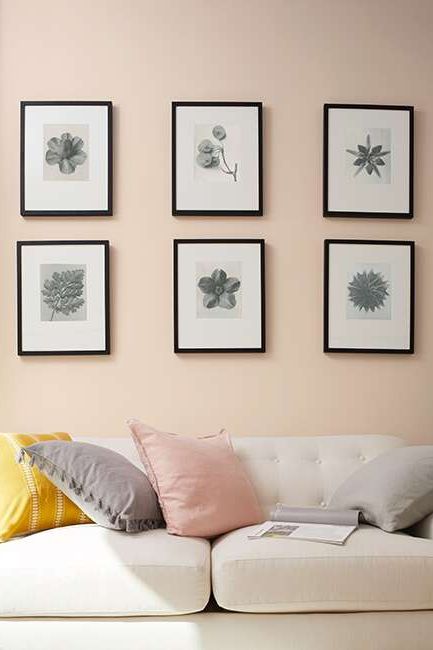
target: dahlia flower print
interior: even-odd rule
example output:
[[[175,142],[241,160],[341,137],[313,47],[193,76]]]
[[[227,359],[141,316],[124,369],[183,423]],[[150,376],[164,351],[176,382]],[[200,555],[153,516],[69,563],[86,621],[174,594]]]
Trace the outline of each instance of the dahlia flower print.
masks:
[[[86,297],[85,293],[86,281],[86,265],[54,264],[42,264],[41,269],[41,321],[71,321],[86,320]]]
[[[365,318],[370,319],[374,318],[385,319],[390,319],[390,283],[384,271],[370,267],[357,271],[352,274],[347,286],[348,295],[348,299],[352,313],[352,318]]]
[[[347,148],[345,153],[349,154],[349,160],[350,172],[353,178],[357,178],[366,181],[378,183],[390,183],[390,164],[391,160],[390,129],[372,129],[363,136],[362,141],[358,140],[355,147]]]
[[[241,280],[240,275],[240,265],[235,263],[226,263],[226,265],[213,265],[211,271],[201,269],[202,265],[198,265],[197,272],[198,306],[197,315],[202,318],[216,318],[239,317],[240,313]]]
[[[195,162],[198,167],[209,171],[216,170],[226,178],[237,182],[238,178],[238,162],[233,163],[229,163],[228,156],[226,151],[227,139],[227,132],[225,127],[219,123],[211,127],[205,127],[208,137],[200,139],[196,147],[195,156]],[[204,128],[200,126],[200,131]]]
[[[88,127],[85,125],[44,125],[44,180],[88,180]]]

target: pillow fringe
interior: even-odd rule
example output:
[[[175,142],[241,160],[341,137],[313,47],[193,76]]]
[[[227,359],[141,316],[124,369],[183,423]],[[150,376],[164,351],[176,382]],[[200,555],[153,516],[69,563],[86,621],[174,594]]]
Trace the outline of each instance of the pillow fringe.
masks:
[[[126,528],[126,532],[131,533],[145,532],[145,531],[157,529],[161,527],[161,522],[152,519],[146,520],[136,520],[138,519],[131,520],[125,519]]]
[[[19,464],[23,463],[25,459],[26,454],[24,448],[21,448],[17,454],[16,458],[16,462]]]

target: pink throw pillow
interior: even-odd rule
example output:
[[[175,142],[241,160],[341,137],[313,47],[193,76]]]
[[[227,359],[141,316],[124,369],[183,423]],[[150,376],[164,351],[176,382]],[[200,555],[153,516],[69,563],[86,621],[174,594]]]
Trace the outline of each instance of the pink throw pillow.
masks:
[[[128,421],[132,436],[148,476],[158,496],[169,533],[185,536],[213,537],[241,527],[259,523],[264,520],[261,508],[252,486],[241,464],[232,447],[228,433],[224,431],[216,435],[195,438],[160,432],[133,419]]]

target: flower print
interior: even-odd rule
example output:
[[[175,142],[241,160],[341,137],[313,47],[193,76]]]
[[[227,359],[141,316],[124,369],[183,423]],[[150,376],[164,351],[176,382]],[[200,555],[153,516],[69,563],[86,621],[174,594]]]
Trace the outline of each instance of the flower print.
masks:
[[[213,128],[212,133],[215,138],[220,141],[226,138],[226,131],[223,126],[219,125],[218,125]]]
[[[219,165],[219,160],[218,156],[214,156],[210,153],[199,153],[196,159],[198,165],[204,168],[213,167],[215,167]]]
[[[372,176],[373,170],[377,176],[381,178],[379,167],[383,166],[387,163],[383,158],[391,153],[388,151],[382,151],[382,145],[371,146],[371,139],[369,134],[366,135],[366,145],[357,144],[358,150],[345,149],[346,151],[355,157],[353,164],[357,169],[354,176],[357,176],[364,168],[368,175]]]
[[[206,140],[202,140],[198,146],[198,151],[202,153],[212,153],[214,149],[215,145],[208,139],[204,139]]]
[[[203,293],[203,304],[206,308],[211,309],[218,306],[225,309],[233,309],[236,305],[236,296],[234,295],[239,289],[241,284],[239,279],[234,277],[228,277],[225,271],[221,269],[215,269],[210,276],[204,276],[199,279],[198,286]]]
[[[83,164],[87,158],[87,154],[83,151],[84,141],[78,137],[74,137],[69,133],[63,133],[60,138],[54,137],[50,138],[47,143],[48,149],[45,156],[46,162],[50,165],[58,164],[60,172],[64,174],[70,174],[74,173],[77,166]]]
[[[196,157],[196,163],[203,168],[219,168],[219,170],[228,176],[231,176],[236,183],[237,181],[238,163],[235,164],[232,170],[226,160],[224,145],[222,142],[226,137],[227,133],[224,127],[220,125],[215,125],[212,130],[212,135],[219,142],[214,142],[209,139],[205,139],[200,142],[197,147],[198,153]]]

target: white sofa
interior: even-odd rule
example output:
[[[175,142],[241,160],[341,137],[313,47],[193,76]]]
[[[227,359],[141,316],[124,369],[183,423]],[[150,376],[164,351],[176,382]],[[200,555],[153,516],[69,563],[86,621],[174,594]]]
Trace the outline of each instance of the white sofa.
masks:
[[[361,527],[343,547],[292,540],[247,540],[247,528],[231,532],[213,541],[169,536],[164,529],[129,535],[86,524],[46,531],[0,545],[0,650],[183,650],[367,650],[431,650],[433,646],[433,518],[428,518],[409,534],[384,532],[372,527]],[[347,436],[238,438],[233,443],[260,497],[265,519],[277,501],[295,505],[325,506],[334,490],[358,467],[383,452],[406,443],[394,436]],[[141,467],[138,457],[130,439],[80,439],[117,450]]]

